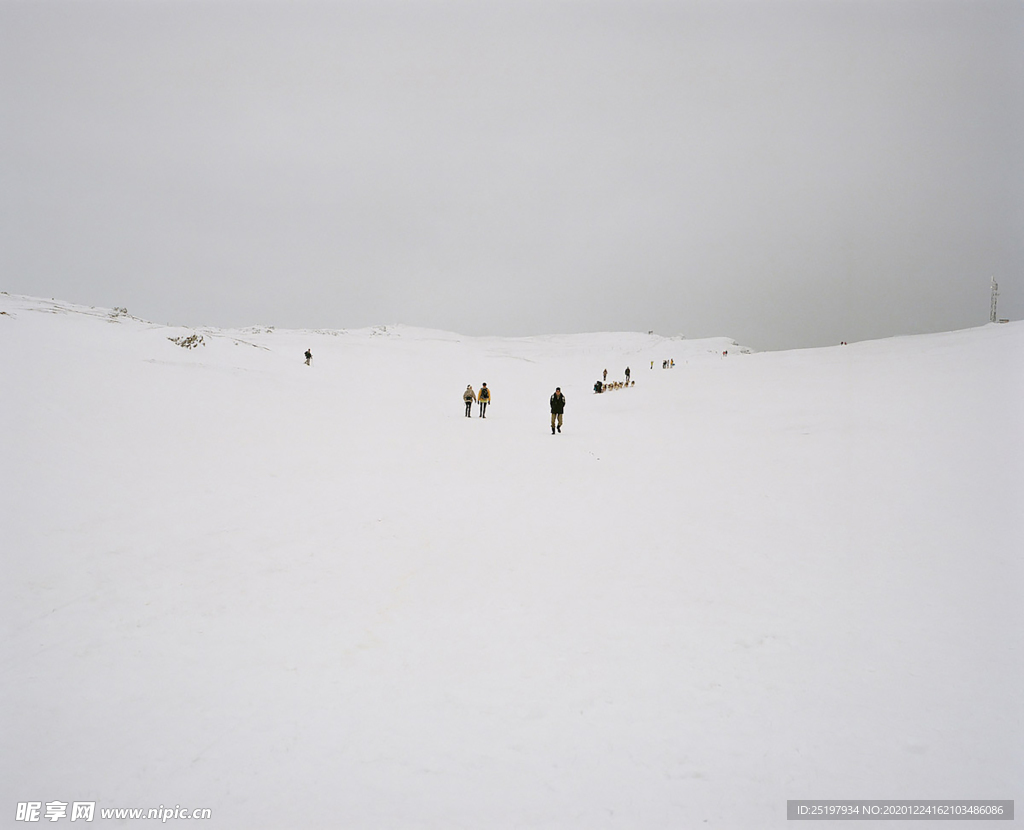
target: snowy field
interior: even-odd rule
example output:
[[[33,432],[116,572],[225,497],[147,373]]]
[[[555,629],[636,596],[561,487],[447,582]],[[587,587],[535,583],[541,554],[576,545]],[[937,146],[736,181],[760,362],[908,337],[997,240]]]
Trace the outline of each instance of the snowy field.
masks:
[[[2,372],[2,732],[0,826],[14,826],[18,802],[95,802],[99,808],[175,806],[211,809],[210,828],[783,828],[788,798],[1024,798],[1024,572],[1024,323],[794,352],[744,354],[733,342],[619,333],[522,338],[473,338],[403,326],[347,331],[193,330],[156,325],[112,311],[3,294],[0,298]],[[487,419],[464,418],[461,391],[486,381],[494,393]],[[567,396],[563,434],[551,435],[547,399],[557,385]],[[636,387],[594,395],[603,368],[618,380],[629,365]],[[203,344],[187,350],[168,339],[195,334]]]

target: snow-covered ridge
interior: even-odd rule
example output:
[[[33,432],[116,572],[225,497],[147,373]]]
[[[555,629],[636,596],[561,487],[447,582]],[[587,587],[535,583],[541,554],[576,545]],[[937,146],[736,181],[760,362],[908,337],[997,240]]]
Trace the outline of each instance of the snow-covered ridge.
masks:
[[[684,342],[683,336],[666,336],[628,332],[604,332],[516,337],[477,337],[439,330],[400,324],[379,325],[357,329],[285,329],[272,326],[255,325],[234,329],[203,326],[187,327],[159,324],[131,315],[126,308],[102,308],[61,301],[0,292],[0,306],[7,315],[30,312],[64,315],[80,315],[116,323],[133,321],[144,326],[193,331],[210,335],[222,334],[231,337],[250,335],[318,336],[335,337],[340,336],[402,338],[420,341],[459,343],[469,341],[495,341],[520,344],[526,349],[547,346],[574,351],[586,351],[605,345],[610,341],[619,342],[622,348],[638,352],[669,341]],[[712,351],[731,348],[738,353],[752,353],[751,349],[741,346],[734,340],[727,338],[705,338],[695,342]]]
[[[478,339],[397,325],[335,332],[168,328],[116,311],[0,294],[2,537],[0,664],[4,670],[5,751],[0,757],[0,803],[96,801],[98,807],[175,805],[211,809],[217,827],[542,827],[745,828],[777,825],[790,798],[1015,798],[1024,733],[1018,717],[1024,641],[1020,539],[1024,537],[1024,323],[810,350],[745,355],[727,338],[695,341],[628,333]],[[486,382],[494,393],[486,418],[465,418],[461,391]],[[548,398],[556,385],[567,394],[563,431],[551,435]],[[596,396],[594,380],[621,380],[628,365],[636,386]]]

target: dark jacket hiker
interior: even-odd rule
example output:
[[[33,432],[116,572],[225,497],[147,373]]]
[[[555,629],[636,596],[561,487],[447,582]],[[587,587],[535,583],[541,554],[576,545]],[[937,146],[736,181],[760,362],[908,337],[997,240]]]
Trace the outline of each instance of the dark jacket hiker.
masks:
[[[552,434],[555,434],[556,430],[560,432],[563,420],[563,415],[565,404],[565,396],[561,393],[560,388],[556,388],[550,399],[551,421],[551,426]]]

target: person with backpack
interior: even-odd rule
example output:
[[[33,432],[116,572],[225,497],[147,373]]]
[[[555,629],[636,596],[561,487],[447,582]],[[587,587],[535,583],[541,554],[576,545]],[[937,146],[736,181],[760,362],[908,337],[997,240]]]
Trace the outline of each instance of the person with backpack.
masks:
[[[305,352],[305,365],[311,365],[312,355],[311,350],[307,349]]]
[[[628,385],[630,376],[630,368],[627,366],[625,370],[625,377],[627,385]]]
[[[550,398],[551,424],[551,429],[553,436],[556,432],[556,428],[560,434],[562,423],[565,404],[565,398],[561,391],[557,386],[555,391]]]
[[[465,404],[465,417],[471,417],[471,406],[476,400],[476,395],[471,385],[467,385],[466,389],[463,395],[463,399]]]
[[[486,408],[491,399],[489,390],[486,383],[483,383],[477,397],[480,407],[479,417],[484,418],[486,417]]]

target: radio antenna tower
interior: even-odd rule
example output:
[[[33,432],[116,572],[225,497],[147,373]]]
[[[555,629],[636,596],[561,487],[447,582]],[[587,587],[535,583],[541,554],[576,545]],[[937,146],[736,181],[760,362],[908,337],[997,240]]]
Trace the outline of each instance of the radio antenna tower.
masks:
[[[991,295],[991,299],[990,322],[995,323],[997,322],[997,307],[998,285],[993,276],[991,283],[991,287],[992,291]]]

